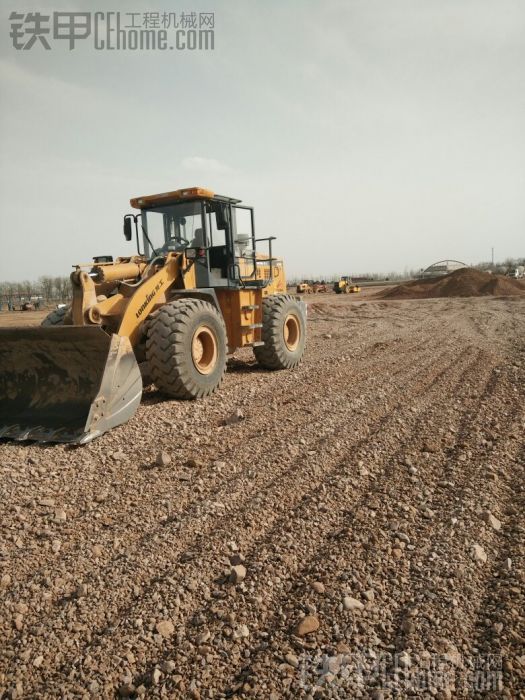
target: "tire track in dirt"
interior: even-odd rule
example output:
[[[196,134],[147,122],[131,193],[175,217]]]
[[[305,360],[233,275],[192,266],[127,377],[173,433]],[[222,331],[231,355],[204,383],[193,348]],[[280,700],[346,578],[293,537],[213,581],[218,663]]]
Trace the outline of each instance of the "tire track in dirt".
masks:
[[[418,391],[423,392],[423,393],[427,390],[428,382],[429,381],[421,381],[420,385],[417,387]],[[441,371],[441,373],[445,372],[447,368],[451,366],[452,365],[448,364],[442,369],[438,371],[438,375]],[[320,442],[327,439],[324,435],[320,438]],[[120,616],[118,612],[116,616],[117,619]],[[365,436],[365,440],[370,438],[368,437],[370,436]],[[282,470],[286,472],[290,470],[284,469],[285,470]],[[432,378],[431,383],[435,382]],[[456,364],[455,360],[452,364]],[[412,373],[411,367],[410,369],[410,373]],[[264,511],[264,507],[260,510]],[[190,531],[192,530],[188,528],[189,532]],[[180,540],[179,543],[180,545]],[[113,562],[112,565],[114,564]]]
[[[295,670],[280,667],[284,650],[331,650],[341,639],[358,646],[404,642],[399,635],[399,619],[410,595],[423,595],[424,611],[437,628],[421,626],[431,643],[447,628],[438,599],[425,596],[442,588],[423,579],[437,574],[432,550],[449,544],[441,524],[456,507],[471,509],[471,500],[484,481],[475,461],[483,454],[469,438],[468,430],[481,434],[483,420],[493,412],[508,422],[489,426],[494,444],[491,454],[507,475],[507,461],[518,454],[508,432],[519,427],[519,413],[512,413],[520,394],[507,393],[508,407],[502,405],[504,394],[499,378],[494,393],[488,393],[486,409],[480,401],[480,386],[495,363],[507,361],[524,325],[515,311],[524,306],[482,301],[447,304],[403,303],[375,310],[345,337],[345,318],[332,321],[336,334],[327,343],[318,336],[331,326],[314,323],[308,357],[302,369],[289,377],[259,376],[257,371],[231,372],[220,400],[191,408],[149,403],[138,413],[139,421],[109,435],[88,451],[70,455],[76,466],[123,446],[123,440],[137,438],[136,454],[144,460],[148,449],[179,449],[180,462],[202,450],[206,460],[223,459],[240,469],[227,480],[204,466],[180,487],[174,473],[131,473],[106,458],[106,467],[93,468],[91,482],[80,474],[74,497],[97,478],[115,487],[115,498],[98,508],[108,523],[107,543],[115,535],[124,541],[98,569],[96,560],[87,566],[81,544],[100,534],[90,512],[73,521],[79,535],[66,534],[67,543],[78,547],[74,556],[57,558],[25,552],[27,579],[20,581],[22,554],[4,548],[4,559],[18,580],[15,588],[6,590],[8,620],[15,594],[30,605],[22,630],[9,630],[4,647],[14,656],[0,652],[0,689],[22,677],[26,693],[82,697],[96,678],[99,697],[113,695],[124,674],[145,675],[148,696],[186,697],[198,686],[202,697],[216,697],[241,682],[236,695],[296,697]],[[448,452],[470,450],[460,494],[444,484],[442,451],[425,456],[415,483],[407,479],[407,467],[398,464],[407,448],[417,450],[442,428]],[[67,600],[50,610],[34,608],[44,575],[58,576],[71,570],[89,582],[88,596]],[[404,591],[404,570],[392,560],[394,540],[389,528],[392,517],[401,521],[421,554],[407,548],[402,561],[422,559],[423,571]],[[299,645],[288,629],[299,611],[315,601],[323,620],[320,633]],[[248,579],[233,588],[218,583],[233,539],[248,557]],[[468,626],[469,649],[484,644],[483,602],[494,594],[495,606],[502,598],[480,579],[473,600],[477,608]],[[339,611],[343,585],[358,596],[368,586],[376,588],[376,600],[359,615]],[[247,420],[237,426],[209,434],[206,421],[217,423],[233,404],[244,408]],[[151,636],[153,620],[172,616],[178,632],[162,645]],[[186,423],[199,442],[170,437],[157,420]],[[484,541],[491,556],[519,555],[518,533],[512,532],[499,553],[491,539]],[[154,663],[174,658],[176,674],[163,673],[158,685],[150,685]],[[37,670],[19,654],[39,652],[43,633],[47,639],[44,665]],[[509,603],[504,620],[509,629],[504,641],[508,649],[520,623]],[[20,504],[35,468],[28,468],[23,488],[9,483],[9,498]],[[221,637],[224,628],[248,623],[250,638]],[[318,598],[307,586],[314,575],[331,584],[325,596]],[[33,488],[40,495],[57,481],[38,473]],[[65,458],[62,450],[29,450],[33,458]],[[499,488],[494,496],[503,509],[516,502]],[[23,450],[2,444],[0,454],[16,459]],[[467,581],[458,580],[461,606],[471,592]],[[209,627],[212,640],[197,645],[196,635]],[[437,511],[430,523],[419,512],[428,506]],[[519,374],[511,367],[508,387],[515,389]],[[471,313],[482,317],[477,327],[465,317]],[[366,464],[356,472],[348,467],[361,460]],[[514,576],[512,585],[523,591],[523,582]],[[163,504],[179,495],[170,512]],[[215,510],[218,497],[226,501],[224,509]],[[20,525],[13,511],[9,525]],[[461,387],[463,370],[470,386]],[[475,347],[493,351],[480,356]],[[464,553],[461,548],[453,553],[460,560]],[[39,576],[28,576],[37,564]],[[279,407],[283,397],[294,400]],[[193,559],[180,555],[190,549]],[[448,423],[457,431],[448,436]],[[469,538],[478,532],[469,525]]]
[[[365,488],[356,490],[354,485],[351,485],[352,496],[358,495],[358,499],[354,501],[350,509],[344,507],[339,510],[330,510],[331,521],[328,538],[331,539],[333,531],[347,530],[349,525],[360,510],[367,507],[369,501],[379,494],[383,497],[385,496],[380,485],[371,491]],[[308,556],[308,565],[302,570],[295,571],[297,578],[304,579],[310,574],[314,574],[316,561],[321,561],[326,557],[326,538],[318,549],[317,554]],[[404,450],[404,444],[400,443],[398,452],[394,452],[394,460],[397,456],[400,460]],[[417,417],[411,433],[417,433],[422,417]],[[377,466],[378,470],[389,462],[392,457],[387,457]],[[267,627],[275,630],[277,622],[273,619]],[[428,413],[435,411],[435,403],[427,409]],[[311,504],[306,501],[305,506],[305,511],[309,510]],[[460,385],[462,377],[458,377],[456,386]],[[439,391],[439,384],[434,381],[435,389]],[[472,367],[476,368],[480,365],[476,361]],[[351,556],[347,561],[351,567]],[[316,531],[320,525],[316,522]],[[302,503],[297,510],[302,509]],[[276,527],[277,533],[281,527]],[[265,597],[269,596],[266,591]],[[297,519],[301,517],[296,514]]]
[[[199,503],[206,498],[212,496],[213,484],[209,484],[209,492],[204,491],[195,498],[194,484],[188,481],[183,483],[179,487],[179,510],[172,513],[170,517],[175,516],[181,511]],[[240,428],[235,435],[231,436],[228,443],[228,455],[223,455],[220,450],[217,459],[225,458],[235,461],[242,459],[242,454],[236,453],[235,450],[244,451],[248,432],[251,428],[248,422],[240,424]],[[349,392],[362,381],[368,379],[369,375],[378,374],[375,370],[381,361],[379,357],[370,357],[368,364],[348,379],[348,388]],[[97,520],[93,521],[93,511],[89,510],[76,517],[74,523],[75,528],[87,527],[83,532],[83,539],[92,537],[96,534],[93,528],[97,527]],[[216,500],[231,492],[232,487],[246,477],[247,469],[226,478],[222,477],[220,488],[213,495]],[[311,415],[310,420],[322,420],[322,416],[331,408],[331,398],[315,403],[316,413]],[[142,506],[147,507],[153,505],[164,490],[162,486],[150,489],[147,503],[142,500]],[[262,442],[252,456],[252,461],[257,462],[264,458],[266,447]],[[75,551],[70,549],[67,555],[69,565],[74,566],[73,558]],[[32,569],[28,572],[27,576],[33,578],[41,571]],[[143,543],[145,538],[144,533],[137,533],[137,541]],[[308,393],[305,397],[303,391],[302,403],[309,403]],[[390,373],[394,376],[402,372],[402,368]],[[105,509],[101,506],[96,512],[104,514]],[[77,544],[77,552],[82,548],[82,541]],[[294,400],[299,394],[292,394],[290,398]],[[408,352],[415,351],[415,346],[409,348]],[[308,449],[314,449],[316,445],[312,444]],[[316,389],[312,388],[311,393],[315,393]],[[270,396],[274,390],[269,391]],[[410,382],[410,376],[406,378]],[[153,523],[152,528],[157,526]]]
[[[281,530],[280,529],[280,527],[277,527],[277,531]],[[304,572],[299,572],[302,574],[306,573],[303,571]],[[311,561],[311,557],[309,557],[309,561]],[[340,525],[340,523],[337,524]],[[322,549],[324,549],[323,547]],[[304,523],[304,520],[303,521]]]
[[[285,523],[279,522],[275,525],[275,530],[277,533],[282,532],[283,524]],[[378,433],[381,433],[384,427],[380,426],[377,430]],[[331,474],[327,477],[325,476],[325,480],[327,479],[326,478],[331,478]],[[343,465],[343,469],[346,468],[346,465]],[[458,366],[457,365],[454,361],[454,366]],[[284,518],[288,518],[287,514]],[[337,466],[340,468],[340,465]],[[252,548],[253,550],[253,546],[252,544]],[[215,548],[213,549],[217,549],[219,548]],[[435,385],[435,380],[434,383]]]

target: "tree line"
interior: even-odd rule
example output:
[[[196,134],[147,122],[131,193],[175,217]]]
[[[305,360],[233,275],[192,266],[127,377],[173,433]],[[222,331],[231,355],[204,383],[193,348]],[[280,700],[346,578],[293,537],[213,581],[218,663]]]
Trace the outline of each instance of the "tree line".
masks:
[[[11,301],[17,303],[30,300],[33,298],[39,298],[45,303],[64,303],[71,299],[71,282],[68,276],[53,277],[49,276],[41,276],[38,280],[34,281],[27,280],[16,282],[0,282],[0,299],[5,302]]]

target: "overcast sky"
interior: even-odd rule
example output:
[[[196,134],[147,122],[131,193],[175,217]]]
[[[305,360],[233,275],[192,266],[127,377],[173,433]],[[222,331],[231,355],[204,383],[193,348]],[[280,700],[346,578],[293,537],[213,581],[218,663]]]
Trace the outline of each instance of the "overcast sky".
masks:
[[[289,276],[318,276],[420,268],[446,257],[472,262],[489,259],[492,245],[497,259],[525,254],[525,1],[521,0],[370,0],[190,2],[136,1],[116,4],[121,12],[215,12],[215,51],[95,51],[91,39],[81,40],[71,52],[66,41],[50,40],[52,49],[14,50],[9,35],[9,11],[108,11],[104,2],[57,2],[2,3],[3,23],[0,52],[1,138],[0,192],[1,222],[0,280],[32,279],[44,274],[68,274],[74,262],[86,262],[96,254],[130,255],[134,248],[122,238],[122,216],[130,210],[129,197],[195,185],[205,186],[255,205],[258,235],[278,235],[277,252],[285,258]]]

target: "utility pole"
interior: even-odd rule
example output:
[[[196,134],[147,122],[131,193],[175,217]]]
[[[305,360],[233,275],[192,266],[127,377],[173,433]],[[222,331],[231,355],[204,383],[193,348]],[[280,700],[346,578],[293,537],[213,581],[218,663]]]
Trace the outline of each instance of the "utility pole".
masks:
[[[491,248],[492,254],[491,258],[492,260],[492,266],[494,266],[494,247]]]

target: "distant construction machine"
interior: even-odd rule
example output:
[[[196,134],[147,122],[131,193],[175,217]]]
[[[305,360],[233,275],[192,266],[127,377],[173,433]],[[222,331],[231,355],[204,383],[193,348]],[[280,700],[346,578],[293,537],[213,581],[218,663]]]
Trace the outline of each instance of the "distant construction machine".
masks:
[[[336,294],[340,294],[345,293],[345,294],[352,293],[357,293],[361,291],[361,287],[353,283],[352,278],[348,276],[343,276],[334,283],[333,289]]]

